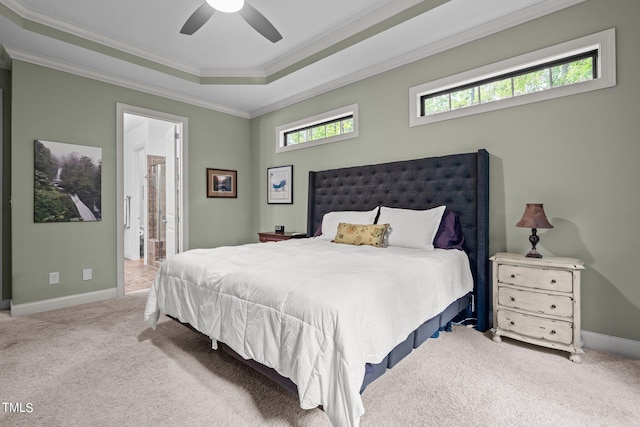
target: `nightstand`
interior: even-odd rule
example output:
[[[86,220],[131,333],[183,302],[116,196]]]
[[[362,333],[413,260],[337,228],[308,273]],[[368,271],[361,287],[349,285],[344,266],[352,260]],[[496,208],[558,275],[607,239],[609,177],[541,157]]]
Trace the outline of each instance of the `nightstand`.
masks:
[[[260,242],[275,242],[284,240],[288,240],[292,238],[297,238],[306,237],[306,234],[293,232],[276,233],[272,231],[273,232],[259,232],[258,234]]]
[[[493,305],[494,309],[493,320],[494,331],[493,340],[500,343],[502,336],[513,338],[524,342],[561,350],[571,353],[569,359],[579,364],[583,353],[580,334],[580,271],[585,267],[580,259],[555,257],[529,258],[519,254],[499,253],[491,257],[493,273]]]

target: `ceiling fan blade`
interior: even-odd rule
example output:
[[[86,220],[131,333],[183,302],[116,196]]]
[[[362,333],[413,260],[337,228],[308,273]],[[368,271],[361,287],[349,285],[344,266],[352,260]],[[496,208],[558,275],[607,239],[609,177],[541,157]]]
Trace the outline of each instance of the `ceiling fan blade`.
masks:
[[[211,17],[214,13],[215,9],[205,2],[189,17],[180,31],[181,34],[191,35],[201,28]]]
[[[269,21],[269,20],[249,4],[245,2],[244,7],[239,12],[239,13],[251,27],[252,27],[259,33],[273,43],[275,43],[282,39],[282,35],[278,31]]]

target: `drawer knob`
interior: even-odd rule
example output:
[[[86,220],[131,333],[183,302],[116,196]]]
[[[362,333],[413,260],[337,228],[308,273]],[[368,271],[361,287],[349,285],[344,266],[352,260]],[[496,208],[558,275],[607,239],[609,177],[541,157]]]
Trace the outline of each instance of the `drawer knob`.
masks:
[[[515,325],[514,321],[510,321],[510,323],[511,325]]]
[[[512,279],[516,277],[515,274],[511,274],[510,276]]]
[[[555,284],[556,282],[555,278],[554,280],[553,278],[551,281],[551,284]]]
[[[550,308],[552,309],[556,309],[556,305],[554,304],[552,304]]]
[[[551,330],[550,334],[553,335],[557,334],[556,333],[556,331],[555,330]]]
[[[510,297],[510,301],[513,302],[515,301],[515,298],[514,297]]]

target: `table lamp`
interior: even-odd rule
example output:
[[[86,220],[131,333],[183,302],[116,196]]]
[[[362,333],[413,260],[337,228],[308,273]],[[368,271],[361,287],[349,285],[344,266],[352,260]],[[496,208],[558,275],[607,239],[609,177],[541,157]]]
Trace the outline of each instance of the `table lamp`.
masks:
[[[537,234],[537,228],[554,228],[548,221],[543,208],[543,204],[531,203],[527,203],[523,216],[516,225],[517,227],[530,228],[532,229],[532,233],[529,238],[532,248],[530,252],[525,257],[542,258],[542,255],[537,252],[536,247],[540,240]]]

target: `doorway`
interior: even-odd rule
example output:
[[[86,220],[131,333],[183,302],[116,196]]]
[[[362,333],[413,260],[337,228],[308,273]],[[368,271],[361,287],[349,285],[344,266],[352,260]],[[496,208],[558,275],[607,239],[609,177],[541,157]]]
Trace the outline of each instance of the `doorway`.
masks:
[[[185,176],[181,172],[185,163],[187,119],[154,111],[118,104],[118,176],[119,204],[118,211],[123,213],[118,225],[118,295],[148,289],[153,281],[158,268],[167,257],[182,251],[186,248],[186,211]]]

